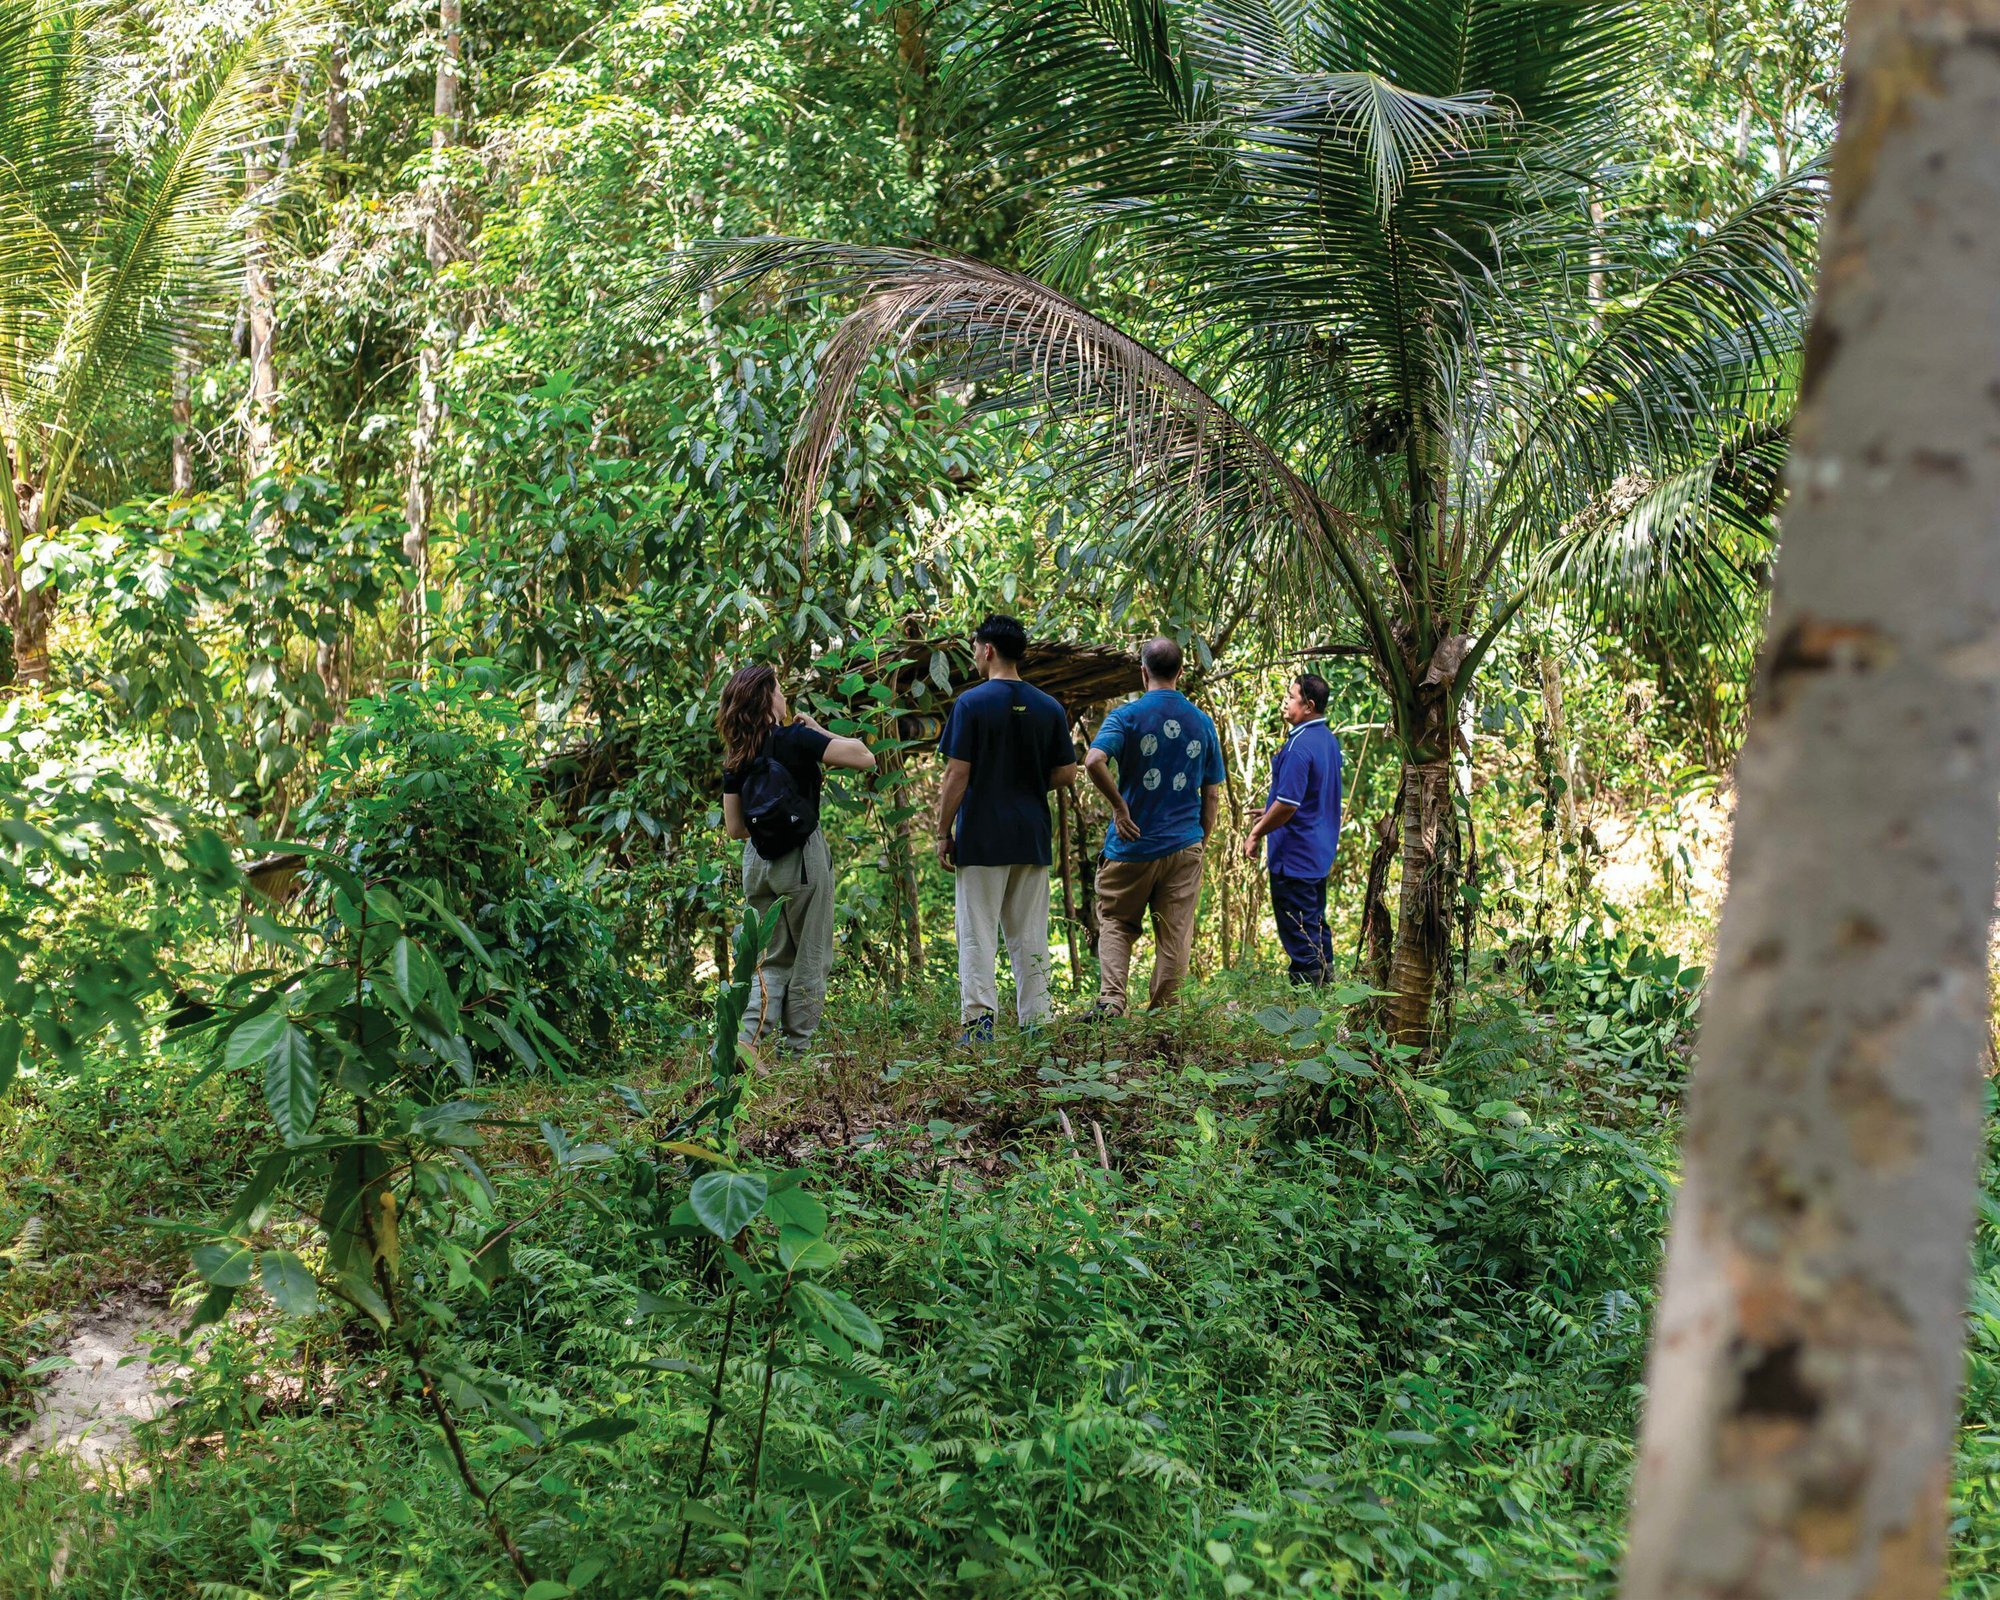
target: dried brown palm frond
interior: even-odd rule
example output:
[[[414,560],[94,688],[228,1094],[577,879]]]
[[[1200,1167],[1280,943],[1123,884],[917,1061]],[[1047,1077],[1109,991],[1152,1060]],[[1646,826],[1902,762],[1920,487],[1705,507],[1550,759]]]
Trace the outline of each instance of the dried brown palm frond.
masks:
[[[1327,504],[1298,471],[1218,397],[1160,352],[1033,277],[965,257],[797,240],[760,240],[708,254],[677,276],[669,293],[736,286],[781,273],[801,296],[852,295],[860,302],[837,328],[822,357],[813,400],[789,459],[788,497],[808,553],[817,504],[837,458],[862,372],[885,355],[914,361],[926,379],[971,386],[975,410],[1004,413],[1032,425],[1036,445],[1104,522],[1130,525],[1126,553],[1142,559],[1149,546],[1201,552],[1201,568],[1220,582],[1254,568],[1272,597],[1361,593],[1348,514]]]

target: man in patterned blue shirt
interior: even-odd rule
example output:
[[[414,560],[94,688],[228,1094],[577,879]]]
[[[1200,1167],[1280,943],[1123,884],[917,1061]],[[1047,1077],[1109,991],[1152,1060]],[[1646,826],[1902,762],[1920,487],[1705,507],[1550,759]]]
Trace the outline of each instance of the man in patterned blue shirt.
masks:
[[[1123,1015],[1132,949],[1150,912],[1156,948],[1148,1002],[1154,1010],[1172,1004],[1189,964],[1202,880],[1204,845],[1216,821],[1225,771],[1214,722],[1176,688],[1184,658],[1175,641],[1157,636],[1141,648],[1143,694],[1109,713],[1085,757],[1085,772],[1110,805],[1112,818],[1096,880],[1099,921],[1100,996],[1094,1008],[1099,1015]]]

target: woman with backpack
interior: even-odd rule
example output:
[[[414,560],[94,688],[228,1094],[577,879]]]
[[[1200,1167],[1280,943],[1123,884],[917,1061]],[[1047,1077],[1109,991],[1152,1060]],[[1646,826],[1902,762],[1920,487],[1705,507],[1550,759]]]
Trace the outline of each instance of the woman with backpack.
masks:
[[[735,671],[723,689],[718,720],[724,750],[723,821],[727,837],[744,841],[743,876],[746,899],[760,915],[781,899],[785,906],[758,968],[758,990],[751,997],[740,1032],[746,1044],[776,1033],[784,1049],[804,1051],[821,1017],[832,954],[836,884],[830,854],[818,821],[824,767],[872,772],[877,759],[860,739],[830,735],[803,711],[788,723],[789,709],[772,667],[758,664]]]

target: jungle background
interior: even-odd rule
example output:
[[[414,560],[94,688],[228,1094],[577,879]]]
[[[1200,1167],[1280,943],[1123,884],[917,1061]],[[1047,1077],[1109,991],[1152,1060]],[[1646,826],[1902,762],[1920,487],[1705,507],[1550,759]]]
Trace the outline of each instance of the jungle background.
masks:
[[[840,285],[687,272],[703,242],[779,235],[927,248],[1027,271],[1078,245],[1049,220],[1075,153],[1017,132],[1038,106],[996,69],[993,12],[822,0],[645,4],[0,4],[0,418],[15,479],[0,586],[0,986],[0,1592],[10,1596],[917,1595],[1539,1595],[1613,1590],[1684,1082],[1726,870],[1731,789],[1777,531],[1771,495],[1703,535],[1591,545],[1588,582],[1536,582],[1454,713],[1450,935],[1425,1043],[1390,1024],[1382,915],[1397,905],[1405,727],[1338,601],[1271,570],[1178,567],[1062,472],[1058,452],[891,342],[863,365],[815,504],[793,504],[787,467],[847,300]],[[1091,1023],[1090,862],[1107,820],[1087,789],[1063,802],[1053,930],[1060,1023],[959,1049],[949,879],[926,849],[937,724],[986,610],[1021,614],[1087,733],[1152,631],[1176,636],[1227,743],[1230,783],[1186,1002],[1171,1015]],[[1619,250],[1567,263],[1607,316],[1813,166],[1835,127],[1841,16],[1816,0],[1665,0],[1636,12],[1648,48],[1617,108]],[[798,702],[884,756],[869,779],[829,781],[827,827],[841,875],[834,1001],[817,1050],[800,1062],[740,1056],[732,1041],[757,943],[720,824],[716,691],[750,660],[775,661]],[[1232,848],[1261,802],[1288,675],[1323,671],[1348,762],[1333,912],[1350,971],[1326,993],[1289,990],[1254,870]],[[2000,1217],[1989,1182],[1980,1229],[1953,1528],[1956,1594],[2000,1594]],[[1092,234],[1078,297],[1168,349],[1185,339],[1156,254]],[[46,1417],[123,1373],[135,1413],[60,1448]],[[1119,40],[1146,9],[1076,3],[1046,11]]]

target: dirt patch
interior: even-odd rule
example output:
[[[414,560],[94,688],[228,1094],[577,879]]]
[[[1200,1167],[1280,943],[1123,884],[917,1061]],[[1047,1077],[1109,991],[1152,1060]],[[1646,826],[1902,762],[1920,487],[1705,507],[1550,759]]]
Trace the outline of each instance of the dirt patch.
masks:
[[[61,1353],[69,1361],[40,1393],[37,1418],[7,1442],[0,1461],[10,1465],[40,1452],[55,1450],[71,1454],[87,1468],[96,1469],[128,1449],[135,1425],[159,1414],[166,1402],[158,1387],[166,1373],[155,1371],[148,1356],[151,1337],[167,1330],[171,1316],[163,1301],[135,1298],[111,1301],[80,1320]]]

